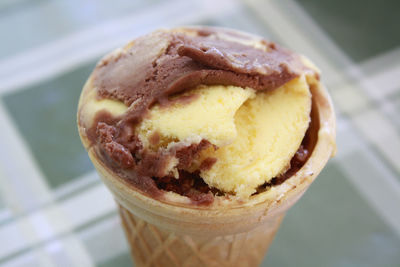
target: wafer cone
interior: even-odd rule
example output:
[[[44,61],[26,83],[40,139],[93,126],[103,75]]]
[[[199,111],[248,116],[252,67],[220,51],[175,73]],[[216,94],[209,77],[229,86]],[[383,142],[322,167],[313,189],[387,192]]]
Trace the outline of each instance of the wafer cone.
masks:
[[[258,266],[263,258],[283,218],[283,214],[272,218],[262,227],[257,227],[249,231],[245,232],[221,236],[216,236],[211,233],[206,232],[201,235],[192,235],[175,233],[155,226],[141,219],[133,214],[128,210],[120,205],[120,214],[127,239],[131,247],[131,252],[135,261],[138,266]]]
[[[137,189],[124,179],[118,176],[106,167],[98,158],[93,150],[88,145],[88,139],[81,133],[82,142],[89,150],[89,155],[101,178],[110,190],[119,206],[122,223],[130,246],[133,258],[137,266],[257,266],[261,262],[273,239],[287,210],[298,200],[323,168],[328,160],[335,152],[335,119],[331,101],[324,87],[314,77],[307,77],[313,98],[312,118],[309,133],[311,156],[299,171],[280,185],[274,186],[265,192],[254,195],[248,201],[244,202],[234,198],[216,198],[211,206],[200,206],[192,205],[188,199],[173,193],[166,193],[164,200],[156,200]]]

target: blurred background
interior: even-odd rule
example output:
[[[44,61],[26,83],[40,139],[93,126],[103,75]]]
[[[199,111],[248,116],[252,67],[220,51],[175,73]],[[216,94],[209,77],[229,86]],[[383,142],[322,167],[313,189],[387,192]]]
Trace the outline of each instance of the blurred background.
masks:
[[[114,1],[100,0],[0,0],[0,255],[0,266],[128,266],[132,264],[119,221],[116,206],[106,188],[100,182],[80,142],[76,127],[76,109],[81,88],[99,58],[104,54],[138,36],[158,28],[182,25],[214,25],[235,28],[260,35],[306,55],[322,69],[322,78],[333,98],[337,114],[338,132],[338,152],[302,199],[288,213],[262,266],[400,266],[400,1],[348,0],[327,1],[307,0],[264,1],[260,0],[213,0],[199,1],[177,0],[166,1],[156,0]]]

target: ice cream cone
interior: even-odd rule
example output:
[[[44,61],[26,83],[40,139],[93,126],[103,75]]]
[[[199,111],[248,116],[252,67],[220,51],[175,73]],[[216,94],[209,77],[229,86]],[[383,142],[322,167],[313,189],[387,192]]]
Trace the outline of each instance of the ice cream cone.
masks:
[[[283,214],[272,218],[262,226],[246,232],[222,236],[214,236],[206,231],[201,235],[192,235],[175,233],[155,226],[137,217],[120,205],[120,214],[127,239],[131,247],[131,252],[135,261],[138,266],[258,266],[262,260],[283,218]]]
[[[164,200],[156,200],[133,186],[125,179],[118,176],[99,160],[93,149],[89,149],[89,155],[101,178],[113,195],[120,208],[120,213],[126,236],[131,248],[132,255],[137,266],[257,266],[261,262],[273,239],[286,212],[303,194],[325,165],[328,160],[335,152],[335,121],[333,107],[327,91],[315,78],[308,77],[313,100],[312,119],[309,132],[310,145],[312,154],[302,168],[281,184],[272,187],[267,191],[251,196],[248,201],[232,198],[216,198],[210,206],[200,206],[191,204],[187,198],[170,192],[165,194]],[[82,140],[86,147],[88,140],[82,135]]]

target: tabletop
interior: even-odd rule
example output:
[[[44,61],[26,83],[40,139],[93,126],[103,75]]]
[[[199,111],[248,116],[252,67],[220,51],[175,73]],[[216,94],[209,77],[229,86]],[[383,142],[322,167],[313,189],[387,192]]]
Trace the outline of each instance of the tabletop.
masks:
[[[71,0],[1,0],[0,8],[0,266],[131,266],[132,262],[120,223],[115,202],[96,174],[80,142],[76,125],[76,109],[81,88],[99,58],[104,54],[138,36],[158,28],[182,25],[212,25],[235,28],[260,35],[308,56],[322,71],[322,79],[329,90],[336,108],[338,154],[329,163],[300,201],[288,212],[262,266],[400,266],[400,64],[400,1],[346,0],[329,1],[307,0],[220,0],[192,1],[185,0],[87,1]]]

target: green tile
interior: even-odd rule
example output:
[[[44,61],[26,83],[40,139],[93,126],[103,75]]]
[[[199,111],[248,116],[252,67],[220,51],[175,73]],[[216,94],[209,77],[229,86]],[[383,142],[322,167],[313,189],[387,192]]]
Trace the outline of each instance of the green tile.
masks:
[[[325,169],[299,202],[288,213],[277,235],[263,266],[371,266],[397,266],[400,261],[400,238],[391,230],[365,201],[346,178],[344,173],[335,162],[331,162]]]
[[[26,142],[33,154],[36,161],[46,177],[51,187],[57,187],[65,183],[90,170],[92,167],[87,155],[80,142],[76,124],[76,113],[78,101],[81,89],[84,83],[94,66],[94,62],[75,69],[60,76],[25,89],[9,94],[4,97],[5,104]]]
[[[318,1],[320,0],[297,0],[305,9],[316,22],[352,59],[358,62],[392,49],[400,45],[400,36],[399,32],[400,18],[399,14],[400,6],[400,2],[396,0],[379,1],[371,0],[360,1],[356,0]]]
[[[118,256],[108,260],[99,264],[98,263],[98,267],[109,267],[128,266],[135,266],[134,263],[133,263],[129,252],[125,252],[125,253],[118,255]]]

